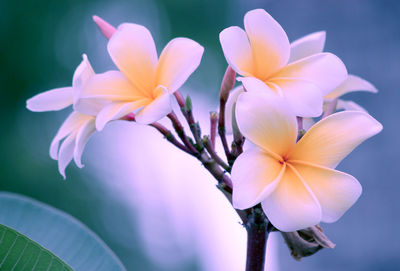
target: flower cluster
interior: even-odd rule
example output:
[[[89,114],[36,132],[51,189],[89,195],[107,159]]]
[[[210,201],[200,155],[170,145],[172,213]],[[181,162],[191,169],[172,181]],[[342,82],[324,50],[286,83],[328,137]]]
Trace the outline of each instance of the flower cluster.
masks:
[[[249,209],[259,204],[273,226],[284,232],[294,231],[315,225],[321,222],[333,222],[340,218],[346,210],[351,207],[361,194],[361,186],[355,178],[334,168],[360,143],[381,131],[382,126],[361,107],[350,101],[339,100],[339,97],[349,92],[360,90],[378,92],[372,84],[354,75],[349,75],[343,62],[334,54],[323,52],[325,41],[325,32],[313,33],[291,43],[282,27],[263,9],[248,11],[244,18],[244,29],[235,26],[227,28],[220,33],[221,46],[229,66],[223,83],[218,127],[227,158],[227,163],[215,153],[216,114],[212,114],[210,137],[201,138],[201,130],[192,115],[190,98],[185,102],[178,90],[199,66],[204,49],[198,43],[186,38],[175,38],[168,43],[159,57],[151,34],[144,26],[128,23],[122,24],[116,29],[95,15],[94,19],[108,40],[107,50],[118,70],[95,74],[86,56],[74,73],[72,87],[60,88],[41,93],[27,101],[27,108],[33,111],[61,110],[73,104],[73,111],[61,127],[51,145],[50,152],[51,157],[58,160],[60,173],[65,177],[65,168],[73,158],[80,168],[82,151],[91,134],[104,128],[112,120],[133,120],[139,123],[153,126],[175,145],[200,160],[209,171],[221,182],[225,184],[225,192],[232,193],[232,204],[237,211]],[[191,129],[194,139],[188,137],[172,109],[171,102],[172,97],[176,98]],[[171,120],[174,128],[182,141],[176,140],[171,131],[156,122],[167,115]],[[225,131],[234,133],[234,141],[230,150],[225,137]],[[241,84],[233,90],[235,72],[241,76],[236,79]],[[243,146],[244,138],[253,144]],[[317,123],[313,120],[321,118]]]
[[[65,177],[65,168],[74,156],[77,166],[82,168],[81,155],[84,147],[91,134],[96,131],[101,131],[108,122],[119,119],[132,112],[136,112],[135,119],[137,123],[150,124],[164,117],[172,111],[171,96],[187,79],[199,65],[204,50],[202,46],[192,40],[184,38],[177,38],[170,41],[158,57],[154,41],[148,29],[141,25],[126,23],[115,29],[98,17],[94,17],[101,27],[106,36],[110,38],[107,48],[110,56],[120,71],[109,71],[99,74],[95,74],[86,56],[76,70],[74,74],[72,87],[54,89],[35,96],[27,101],[27,108],[33,111],[41,111],[60,110],[72,105],[74,110],[61,127],[51,145],[50,154],[52,158],[59,160],[59,171]],[[58,151],[59,141],[66,137]]]

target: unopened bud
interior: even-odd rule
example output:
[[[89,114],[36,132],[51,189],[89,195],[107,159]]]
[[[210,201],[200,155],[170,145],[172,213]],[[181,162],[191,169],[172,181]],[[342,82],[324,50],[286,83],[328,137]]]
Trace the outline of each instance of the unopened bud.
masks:
[[[93,18],[93,20],[97,25],[104,36],[108,39],[110,39],[112,35],[116,32],[116,28],[101,18],[95,15],[91,18]]]
[[[229,66],[228,66],[223,78],[221,85],[220,95],[220,99],[226,101],[227,101],[228,97],[229,97],[229,93],[233,88],[235,84],[236,74],[236,72]]]
[[[210,114],[210,119],[213,123],[215,120],[215,123],[218,119],[218,113],[214,111],[211,111]]]
[[[187,96],[185,102],[185,109],[187,112],[192,111],[192,102],[190,96]]]
[[[210,112],[210,128],[211,146],[214,151],[215,149],[215,145],[216,135],[217,125],[219,117],[218,113],[214,111]]]

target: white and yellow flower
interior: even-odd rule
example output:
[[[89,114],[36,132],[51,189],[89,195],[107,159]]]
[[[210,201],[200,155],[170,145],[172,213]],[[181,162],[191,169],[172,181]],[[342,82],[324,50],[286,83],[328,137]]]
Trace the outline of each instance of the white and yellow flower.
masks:
[[[94,75],[89,81],[81,93],[75,107],[79,111],[90,115],[97,111],[96,130],[102,130],[106,123],[112,120],[118,119],[131,112],[136,112],[135,118],[138,123],[147,124],[157,121],[171,112],[171,95],[184,84],[187,79],[199,65],[204,50],[202,46],[192,40],[185,38],[175,38],[168,43],[158,58],[154,41],[148,29],[141,25],[124,23],[112,35],[108,44],[108,53],[120,71],[111,71]]]
[[[345,80],[347,76],[347,71],[342,61],[336,56],[330,53],[316,53],[290,63],[291,57],[291,46],[284,30],[267,12],[261,9],[257,9],[248,12],[244,17],[245,30],[235,26],[227,28],[220,33],[220,40],[225,57],[230,66],[239,74],[245,77],[239,79],[245,88],[254,81],[263,81],[267,86],[267,90],[284,98],[297,116],[306,117],[315,117],[322,114],[323,96],[329,93]]]
[[[322,53],[325,45],[326,35],[324,31],[319,32],[311,33],[295,41],[291,45],[291,56],[290,61],[296,61],[301,59],[315,54]],[[324,96],[324,102],[327,103],[344,95],[351,92],[360,91],[364,91],[373,93],[377,93],[378,91],[371,83],[357,76],[349,74],[345,80],[336,88],[332,91]],[[366,111],[362,107],[352,101],[348,101],[339,99],[337,103],[337,109],[353,110],[360,111]]]
[[[65,169],[73,158],[78,167],[82,168],[81,158],[83,150],[89,138],[95,131],[95,116],[83,114],[79,112],[75,111],[69,115],[60,128],[51,144],[50,151],[50,157],[58,161],[59,173],[65,178]],[[79,94],[86,83],[95,74],[88,60],[86,55],[83,55],[83,60],[75,71],[73,78],[72,87],[58,88],[41,93],[27,100],[27,108],[33,112],[55,111],[63,109],[73,104]],[[63,141],[60,147],[60,143],[63,139]]]
[[[332,91],[324,96],[324,103],[323,112],[328,104],[335,99],[338,99],[336,109],[339,110],[351,110],[368,112],[363,107],[352,101],[339,99],[341,96],[354,91],[365,91],[373,93],[377,93],[378,91],[371,83],[357,76],[349,74],[343,82]],[[290,45],[290,54],[289,63],[291,63],[316,54],[322,53],[324,49],[326,38],[326,31],[319,31],[307,35],[294,41]],[[238,96],[244,91],[243,86],[239,86],[232,90],[227,102],[225,119],[227,133],[232,133],[232,122],[233,106],[235,103]],[[316,122],[311,118],[303,118],[303,124],[304,128],[308,129]]]
[[[357,111],[346,111],[334,114],[322,120],[316,124],[296,143],[298,132],[296,115],[284,99],[260,89],[261,84],[247,86],[248,92],[240,94],[236,106],[236,116],[239,129],[246,138],[254,144],[237,158],[232,169],[233,193],[233,204],[235,208],[246,209],[261,203],[263,210],[273,225],[278,229],[286,232],[293,231],[312,226],[321,222],[333,222],[339,219],[355,202],[361,194],[362,188],[358,181],[352,176],[334,169],[355,147],[365,140],[381,131],[382,125],[366,113]]]

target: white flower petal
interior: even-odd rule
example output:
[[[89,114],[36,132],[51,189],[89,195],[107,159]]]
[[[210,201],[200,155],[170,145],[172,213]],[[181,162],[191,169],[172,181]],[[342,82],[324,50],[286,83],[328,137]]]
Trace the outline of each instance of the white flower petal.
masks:
[[[232,128],[233,123],[232,123],[234,111],[234,106],[236,103],[238,96],[244,91],[243,86],[238,86],[240,87],[237,87],[232,90],[231,91],[225,106],[225,130],[227,134],[232,134],[233,131]]]
[[[371,83],[357,76],[353,75],[348,75],[347,79],[340,85],[334,90],[325,96],[325,99],[334,99],[339,97],[347,93],[353,92],[356,91],[365,91],[375,93],[379,92],[378,91]]]
[[[259,79],[254,77],[240,77],[236,79],[242,83],[245,90],[249,92],[261,92],[269,94],[279,94],[280,96],[284,96],[277,92],[276,91],[271,89],[268,85]]]
[[[322,114],[323,104],[323,97],[318,87],[314,84],[308,81],[295,79],[280,79],[276,80],[267,82],[271,89],[278,88],[281,90],[276,90],[277,93],[282,92],[283,96],[289,104],[296,116],[305,117],[316,117]]]
[[[264,91],[250,91],[240,94],[236,104],[236,118],[239,129],[245,137],[272,155],[279,156],[285,155],[295,144],[297,136],[297,123],[296,118],[286,102],[281,98],[275,94],[269,94]]]
[[[303,118],[303,129],[306,131],[308,131],[315,123],[314,119],[312,118]]]
[[[96,118],[96,130],[101,131],[108,122],[114,120],[118,119],[126,115],[139,108],[148,104],[150,100],[146,99],[142,99],[134,102],[128,102],[130,103],[122,102],[114,102],[109,104],[102,109],[99,113]]]
[[[30,110],[35,112],[54,111],[60,110],[72,105],[73,101],[73,91],[72,87],[65,87],[63,88],[58,88],[41,93],[27,100],[26,107]]]
[[[81,126],[90,116],[85,115],[78,112],[72,112],[67,118],[61,126],[58,131],[51,144],[50,149],[50,157],[53,159],[57,160],[58,154],[59,142],[68,135],[78,130]]]
[[[352,101],[342,100],[343,99],[338,99],[336,108],[338,109],[336,110],[344,110],[359,111],[363,112],[368,113],[366,109],[363,108],[363,107]]]
[[[72,86],[74,90],[74,103],[76,100],[79,96],[82,89],[92,76],[95,74],[93,69],[88,59],[86,54],[83,54],[82,57],[83,59],[79,66],[76,69],[74,73],[73,78]]]
[[[271,80],[276,80],[276,78],[293,78],[310,81],[315,84],[319,88],[323,95],[325,95],[330,92],[342,83],[347,77],[347,71],[345,66],[341,60],[336,56],[330,53],[321,53],[307,57],[295,62],[291,63],[272,76]]]
[[[88,115],[97,115],[100,110],[109,103],[115,101],[131,101],[144,98],[146,95],[134,87],[126,77],[120,71],[109,71],[104,73],[93,75],[82,90],[79,97],[74,105],[75,110]]]
[[[266,80],[270,74],[274,73],[288,63],[290,52],[290,44],[286,33],[277,21],[263,9],[255,9],[255,10],[248,11],[244,17],[244,24],[246,32],[250,41],[253,56],[254,66],[254,76],[262,80]]]
[[[76,164],[79,168],[83,168],[83,164],[81,162],[81,158],[83,151],[84,148],[91,135],[96,131],[95,124],[95,119],[96,118],[92,117],[85,122],[78,131],[76,137],[76,139],[74,151],[74,160]]]
[[[343,159],[357,146],[365,140],[382,131],[382,126],[379,122],[369,115],[363,112],[355,111],[344,111],[333,114],[323,119],[310,128],[297,144],[289,156],[289,160],[300,160],[331,168],[335,168],[339,162]]]
[[[61,145],[60,150],[58,156],[58,166],[60,174],[62,175],[64,179],[66,179],[65,170],[67,166],[71,161],[73,157],[74,152],[75,142],[76,132],[72,133],[65,139]]]
[[[169,42],[161,53],[156,72],[156,85],[161,85],[165,87],[172,93],[181,87],[191,74],[196,70],[200,63],[204,49],[201,45],[194,41],[186,38],[175,38]]]
[[[321,208],[319,203],[314,194],[310,190],[298,174],[294,171],[292,166],[288,165],[278,185],[275,189],[267,198],[262,201],[262,208],[270,221],[278,230],[285,232],[289,232],[298,230],[313,226],[317,224],[321,221]]]
[[[171,100],[171,96],[166,88],[159,86],[158,89],[159,94],[158,94],[156,99],[152,102],[146,106],[136,114],[135,118],[136,122],[143,124],[149,124],[159,120],[169,114],[172,110]]]
[[[253,147],[240,155],[235,161],[232,168],[233,196],[233,207],[237,209],[246,209],[255,206],[267,197],[275,188],[278,184],[282,175],[286,168],[274,158],[273,158],[257,147]]]
[[[291,49],[289,63],[296,61],[309,56],[323,52],[324,47],[326,39],[326,31],[318,31],[320,32],[315,32],[298,39],[291,43]]]
[[[155,76],[158,59],[155,44],[151,34],[148,29],[143,26],[135,24],[125,23],[119,26],[117,30],[110,39],[108,45],[108,51],[113,61],[119,69],[131,82],[136,88],[140,89],[144,92],[152,91],[155,86]]]
[[[219,36],[224,55],[229,65],[239,74],[243,76],[250,76],[254,71],[253,59],[252,54],[252,50],[247,35],[245,31],[239,27],[234,26],[225,29],[221,32]]]
[[[331,223],[337,221],[357,200],[361,194],[362,188],[359,182],[351,175],[338,171],[327,168],[299,163],[293,163],[293,165],[310,188],[320,203],[322,211],[322,221],[324,222]]]

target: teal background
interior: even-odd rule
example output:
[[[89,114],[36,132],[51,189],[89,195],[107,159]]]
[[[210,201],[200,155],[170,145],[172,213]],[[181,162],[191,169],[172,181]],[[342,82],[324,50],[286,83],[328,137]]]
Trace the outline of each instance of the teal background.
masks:
[[[226,64],[217,37],[221,30],[232,25],[242,26],[243,15],[248,10],[261,7],[267,10],[285,29],[291,41],[313,31],[327,30],[326,49],[341,57],[350,72],[370,80],[381,92],[376,95],[360,93],[348,95],[347,99],[353,99],[361,104],[384,125],[384,132],[365,143],[340,165],[339,169],[358,177],[364,188],[363,196],[342,220],[326,227],[328,234],[337,244],[337,248],[320,252],[315,256],[298,263],[289,258],[287,250],[282,246],[280,250],[282,270],[396,270],[400,263],[400,242],[397,232],[400,225],[398,193],[399,189],[399,129],[400,13],[400,1],[353,0],[257,1],[166,0],[150,1],[143,0],[121,1],[74,1],[26,0],[18,1],[2,0],[0,4],[0,148],[1,152],[0,175],[0,190],[16,192],[35,198],[67,212],[80,220],[97,233],[116,253],[129,270],[158,270],[140,246],[140,232],[136,231],[135,223],[125,220],[128,210],[121,199],[105,186],[94,181],[89,169],[78,170],[73,165],[67,169],[68,180],[64,182],[58,172],[56,162],[50,159],[48,151],[51,140],[68,112],[46,113],[33,113],[25,109],[25,101],[32,96],[47,89],[70,85],[73,72],[80,60],[82,53],[87,53],[97,71],[103,71],[112,67],[105,50],[106,42],[91,21],[91,15],[97,14],[115,25],[128,21],[145,25],[152,31],[159,51],[172,37],[183,36],[192,38],[204,46],[206,50],[201,66],[186,84],[215,99]],[[130,244],[122,243],[106,229],[113,225],[124,225],[129,231]],[[181,266],[179,270],[197,270],[196,257]],[[101,219],[103,208],[112,209],[107,220]]]

